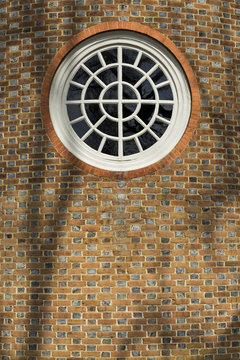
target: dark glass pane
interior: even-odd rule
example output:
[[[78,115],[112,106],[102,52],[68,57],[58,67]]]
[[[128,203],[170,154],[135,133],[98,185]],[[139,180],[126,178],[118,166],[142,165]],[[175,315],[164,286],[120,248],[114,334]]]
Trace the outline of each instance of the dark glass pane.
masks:
[[[98,70],[98,69],[102,67],[102,66],[97,55],[95,55],[85,62],[85,64],[93,73]]]
[[[79,104],[77,105],[67,105],[67,110],[68,116],[70,121],[75,119],[81,116],[82,116],[82,114],[81,109]]]
[[[170,85],[168,85],[158,89],[159,99],[166,100],[173,100],[173,96],[172,91]]]
[[[103,99],[108,99],[106,100],[113,99],[118,99],[118,87],[119,86],[115,85],[113,86],[112,86],[108,89],[104,95]]]
[[[156,69],[151,75],[152,76],[150,76],[156,85],[167,80],[167,79],[163,72],[160,68]]]
[[[138,90],[142,99],[148,99],[152,100],[155,99],[155,95],[152,87],[149,81],[147,80],[144,81],[144,82],[139,85]]]
[[[142,69],[143,70],[145,71],[143,72],[148,72],[155,64],[155,62],[145,55],[143,54],[138,65],[138,67]]]
[[[94,80],[92,80],[87,88],[86,94],[85,95],[85,99],[98,99],[102,90],[102,87]]]
[[[81,98],[82,89],[71,84],[70,84],[67,96],[67,100],[80,100]]]
[[[102,151],[103,153],[115,156],[118,156],[118,142],[116,141],[112,141],[114,140],[107,139],[104,146]]]
[[[89,127],[87,123],[83,120],[84,121],[81,121],[77,123],[72,125],[72,127],[73,129],[80,138],[89,130]]]
[[[133,135],[137,133],[143,129],[143,127],[135,120],[134,119],[127,121],[123,122],[123,136],[125,137]]]
[[[140,138],[138,138],[140,142],[143,149],[144,150],[148,149],[150,147],[157,141],[149,132],[146,132],[142,135],[138,137]]]
[[[108,120],[110,119],[106,119],[99,125],[98,129],[103,132],[103,133],[107,135],[114,136],[118,137],[118,123],[114,121]]]
[[[132,115],[135,110],[137,105],[135,104],[123,104],[123,118],[125,118],[131,115]]]
[[[95,132],[92,132],[84,141],[87,145],[96,150],[98,150],[99,147],[101,142],[102,138],[100,135]]]
[[[98,104],[86,104],[85,107],[86,112],[89,119],[92,123],[93,124],[94,124],[102,117],[102,113],[100,109]]]
[[[124,85],[123,86],[123,99],[137,99],[137,97],[133,90],[128,86]]]
[[[123,152],[124,156],[131,155],[139,152],[139,150],[134,140],[130,140],[128,141],[124,141],[123,144]]]
[[[172,115],[173,107],[172,105],[166,105],[160,104],[159,107],[158,115],[168,120],[170,120]]]
[[[150,120],[151,120],[155,109],[155,105],[142,104],[141,108],[138,114],[141,120],[143,120],[145,124],[148,124]]]
[[[124,66],[122,67],[123,71],[123,81],[127,82],[133,85],[142,77],[142,74],[138,71],[130,67]]]
[[[103,71],[98,74],[99,79],[101,80],[107,85],[113,82],[117,81],[117,68],[115,67],[111,67],[113,68],[107,69]]]
[[[73,79],[73,81],[77,82],[84,85],[88,79],[89,77],[89,75],[81,68],[80,68],[75,75]]]
[[[123,48],[123,55],[122,53],[123,58],[123,62],[126,63],[134,64],[134,62],[137,56],[138,52],[134,50],[125,48]]]
[[[108,65],[109,64],[116,63],[117,61],[117,49],[115,48],[113,48],[102,52],[102,55],[104,59],[106,64]]]
[[[151,128],[154,132],[159,138],[163,135],[166,130],[168,126],[169,125],[162,122],[161,121],[156,119],[152,127]]]
[[[118,105],[116,104],[103,104],[103,106],[108,115],[109,115],[115,118],[118,118]]]

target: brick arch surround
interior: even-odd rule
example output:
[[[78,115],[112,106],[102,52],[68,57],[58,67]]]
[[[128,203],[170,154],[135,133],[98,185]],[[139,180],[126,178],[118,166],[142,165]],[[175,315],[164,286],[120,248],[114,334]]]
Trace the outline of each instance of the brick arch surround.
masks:
[[[60,49],[49,67],[45,77],[42,89],[41,109],[42,117],[45,123],[45,127],[52,142],[58,152],[65,158],[80,168],[87,172],[102,176],[106,176],[111,178],[124,179],[136,177],[153,172],[160,168],[165,166],[174,160],[186,147],[197,125],[199,117],[199,92],[197,82],[191,67],[186,58],[176,46],[165,36],[158,31],[147,26],[131,22],[109,22],[90,27],[77,35]],[[162,159],[151,165],[135,170],[123,172],[103,170],[92,166],[82,161],[72,154],[62,143],[58,137],[53,127],[49,112],[49,96],[51,84],[55,73],[63,58],[78,44],[82,41],[94,35],[111,30],[130,30],[147,35],[163,44],[177,58],[186,74],[190,89],[192,101],[191,113],[188,125],[183,136],[175,147]]]

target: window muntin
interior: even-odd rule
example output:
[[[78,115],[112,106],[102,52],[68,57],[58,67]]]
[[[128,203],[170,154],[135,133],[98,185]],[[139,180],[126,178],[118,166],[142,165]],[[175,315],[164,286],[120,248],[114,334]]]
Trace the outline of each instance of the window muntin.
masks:
[[[161,159],[171,151],[183,135],[189,120],[191,105],[191,97],[186,77],[176,58],[161,44],[147,36],[129,31],[117,30],[96,35],[75,47],[65,58],[57,70],[52,83],[50,94],[50,109],[52,121],[57,134],[65,146],[77,157],[88,164],[108,170],[119,171],[127,171],[147,166]]]

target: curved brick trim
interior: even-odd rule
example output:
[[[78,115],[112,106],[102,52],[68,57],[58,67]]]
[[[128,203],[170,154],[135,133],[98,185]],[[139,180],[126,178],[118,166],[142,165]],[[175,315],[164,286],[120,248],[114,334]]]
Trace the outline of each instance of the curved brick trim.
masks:
[[[126,22],[112,22],[101,24],[91,27],[76,35],[66,44],[62,47],[54,58],[47,71],[42,87],[41,110],[43,120],[48,134],[57,151],[65,158],[84,171],[92,173],[96,175],[118,179],[125,179],[142,176],[143,175],[154,172],[160,168],[165,166],[177,158],[187,145],[197,125],[199,114],[199,92],[197,82],[193,72],[186,58],[172,42],[158,31],[154,30],[147,26],[142,25],[138,23]],[[49,111],[49,94],[53,78],[56,71],[61,62],[66,55],[72,48],[85,39],[98,33],[105,32],[111,30],[118,30],[120,29],[135,31],[149,36],[157,40],[170,50],[180,63],[186,74],[190,87],[192,99],[192,107],[191,114],[188,125],[184,134],[179,142],[171,152],[164,158],[152,165],[136,170],[124,172],[117,172],[100,169],[89,165],[77,158],[65,148],[57,136],[53,127]]]

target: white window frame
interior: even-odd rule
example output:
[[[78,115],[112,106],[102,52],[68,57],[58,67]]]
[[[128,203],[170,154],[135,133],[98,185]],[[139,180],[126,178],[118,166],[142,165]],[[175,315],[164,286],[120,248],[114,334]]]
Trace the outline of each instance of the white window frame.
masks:
[[[55,74],[51,85],[49,101],[50,114],[53,126],[57,135],[67,149],[79,159],[91,166],[111,171],[127,171],[136,170],[153,164],[162,159],[173,150],[182,137],[185,131],[189,121],[191,110],[191,95],[186,75],[178,61],[169,50],[156,40],[143,34],[127,30],[114,30],[95,35],[83,41],[73,48],[65,57],[58,68]],[[123,156],[120,140],[119,145],[119,156],[114,156],[102,153],[101,148],[97,151],[89,147],[75,132],[70,123],[66,107],[66,100],[70,82],[71,82],[77,70],[85,61],[96,53],[100,53],[105,49],[112,46],[133,48],[142,53],[146,54],[153,59],[166,75],[172,90],[173,96],[173,111],[170,123],[167,129],[154,145],[143,151],[139,148],[139,152],[131,155]],[[120,51],[119,51],[117,67],[120,75],[122,65]],[[136,92],[137,100],[137,109],[139,108],[141,100]],[[122,98],[118,104],[120,113]],[[122,87],[121,78],[117,86]],[[100,101],[103,105],[103,94]],[[119,121],[120,128],[122,121]],[[137,63],[133,65],[137,68]],[[83,88],[83,93],[87,90]],[[102,65],[105,65],[102,59]]]

